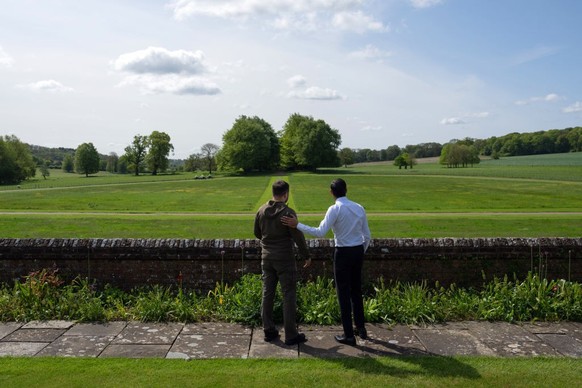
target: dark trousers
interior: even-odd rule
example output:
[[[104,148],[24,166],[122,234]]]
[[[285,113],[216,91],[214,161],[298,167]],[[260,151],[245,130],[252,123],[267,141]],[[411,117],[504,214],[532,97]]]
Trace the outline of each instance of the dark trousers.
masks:
[[[341,316],[342,325],[345,337],[353,337],[354,333],[352,323],[352,312],[355,325],[358,328],[364,328],[364,313],[362,291],[362,271],[364,252],[363,246],[357,246],[355,247],[336,247],[334,254],[334,275]]]
[[[273,317],[274,302],[276,291],[277,283],[280,282],[283,299],[283,311],[285,338],[287,340],[295,338],[298,334],[296,322],[296,289],[297,275],[296,264],[294,260],[284,261],[286,260],[263,260],[262,261],[262,272],[263,286],[261,312],[264,330],[276,329]]]

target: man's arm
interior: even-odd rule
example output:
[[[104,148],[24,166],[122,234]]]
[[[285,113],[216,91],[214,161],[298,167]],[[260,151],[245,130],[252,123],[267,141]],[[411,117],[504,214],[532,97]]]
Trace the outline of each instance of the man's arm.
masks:
[[[299,222],[297,218],[293,216],[286,216],[281,218],[283,224],[292,228],[296,228],[303,232],[320,238],[324,237],[331,228],[337,217],[337,212],[335,206],[331,206],[327,211],[325,216],[318,227],[311,227],[303,224]]]
[[[257,239],[262,239],[262,232],[260,227],[259,218],[259,213],[257,213],[255,217],[254,228],[254,234]]]
[[[305,260],[305,264],[304,264],[303,268],[308,268],[311,264],[311,258],[309,257],[309,253],[304,234],[296,228],[289,228],[293,240],[297,246],[299,250],[299,254],[301,258]]]

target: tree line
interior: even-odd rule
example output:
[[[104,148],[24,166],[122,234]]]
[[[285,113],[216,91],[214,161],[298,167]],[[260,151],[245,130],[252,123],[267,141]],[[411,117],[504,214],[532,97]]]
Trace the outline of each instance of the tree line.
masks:
[[[246,172],[280,169],[293,170],[315,170],[321,167],[333,167],[366,162],[391,161],[400,168],[413,168],[417,158],[438,157],[440,163],[449,167],[463,167],[479,163],[479,155],[498,157],[582,151],[582,127],[575,127],[527,133],[514,132],[503,136],[484,139],[467,138],[460,140],[454,139],[444,145],[436,142],[423,143],[401,147],[395,144],[379,150],[366,148],[362,149],[340,148],[341,135],[324,121],[295,113],[291,115],[280,131],[275,131],[271,125],[260,117],[240,116],[222,136],[222,147],[209,143],[202,146],[200,153],[192,154],[185,160],[174,160],[174,167],[187,171],[208,170],[209,174],[216,169]],[[30,146],[22,142],[14,135],[0,136],[0,184],[14,184],[35,176],[38,170],[46,178],[50,173],[49,168],[61,168],[67,172],[75,172],[87,175],[102,171],[139,174],[147,172],[155,175],[167,171],[170,166],[169,154],[174,149],[169,135],[164,132],[154,131],[148,136],[136,135],[120,157],[114,151],[108,155],[99,154],[92,143],[82,143],[77,149]]]

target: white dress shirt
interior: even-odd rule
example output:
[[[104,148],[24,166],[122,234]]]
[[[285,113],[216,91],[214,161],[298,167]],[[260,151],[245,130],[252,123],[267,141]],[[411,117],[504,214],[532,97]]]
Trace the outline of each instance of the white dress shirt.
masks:
[[[321,238],[325,236],[331,227],[334,234],[335,247],[350,247],[363,245],[365,251],[368,248],[371,238],[365,210],[361,205],[348,199],[347,197],[341,197],[336,199],[335,204],[329,207],[324,218],[318,227],[311,227],[298,222],[297,228],[304,233]]]

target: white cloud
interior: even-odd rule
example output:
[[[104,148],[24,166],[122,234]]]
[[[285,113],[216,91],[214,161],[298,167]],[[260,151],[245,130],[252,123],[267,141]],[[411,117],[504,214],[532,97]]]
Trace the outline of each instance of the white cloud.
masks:
[[[213,82],[204,78],[198,77],[187,77],[171,74],[158,76],[149,74],[144,75],[135,75],[126,77],[118,86],[138,86],[142,94],[160,94],[167,93],[181,95],[215,95],[221,92],[220,88]]]
[[[540,59],[549,56],[553,55],[560,51],[560,47],[539,46],[528,50],[525,50],[516,54],[510,61],[510,65],[516,66],[520,65]]]
[[[14,62],[14,60],[8,53],[4,51],[4,50],[1,45],[0,48],[0,65],[8,67],[11,67]]]
[[[178,73],[193,74],[200,74],[206,72],[207,68],[204,64],[204,54],[200,51],[193,52],[184,50],[171,51],[164,48],[156,47],[149,47],[149,48],[120,55],[113,63],[115,70],[139,74],[149,73],[158,74]]]
[[[327,88],[314,87],[310,87],[303,91],[291,91],[288,95],[288,97],[296,98],[300,99],[321,100],[341,100],[346,98],[335,90]]]
[[[372,44],[368,44],[366,47],[361,50],[356,51],[349,53],[349,57],[357,59],[382,59],[392,56],[391,52],[381,50]]]
[[[296,75],[292,77],[291,77],[287,80],[287,84],[292,88],[297,88],[305,85],[306,83],[306,78],[301,75]]]
[[[167,93],[181,95],[214,95],[221,92],[219,86],[212,81],[199,75],[209,72],[208,68],[204,62],[204,54],[200,51],[193,52],[184,50],[171,51],[161,47],[149,47],[149,48],[120,55],[112,64],[116,70],[132,74],[125,77],[119,86],[138,86],[143,94],[158,94]]]
[[[333,16],[332,23],[333,26],[342,30],[354,31],[360,33],[368,31],[376,31],[381,32],[389,29],[381,23],[375,20],[361,11],[357,11],[355,12],[343,12],[337,13]]]
[[[18,85],[19,88],[27,89],[36,92],[47,92],[58,93],[71,92],[75,89],[65,86],[60,82],[50,79],[48,80],[43,80],[23,85]]]
[[[255,19],[259,20],[278,29],[315,30],[320,28],[333,27],[343,30],[362,32],[370,30],[375,31],[386,31],[386,26],[363,11],[365,0],[278,0],[261,1],[253,0],[180,0],[167,6],[173,10],[175,19],[182,20],[199,15],[227,19],[236,19],[240,20]]]
[[[532,103],[541,102],[552,102],[562,100],[565,98],[554,93],[550,93],[545,96],[537,97],[532,97],[528,99],[515,101],[515,105],[523,106],[524,105],[528,105]]]
[[[410,0],[411,3],[413,7],[418,8],[427,8],[438,5],[442,3],[442,0]]]
[[[465,124],[465,121],[458,117],[453,117],[449,118],[446,118],[442,120],[441,120],[440,124],[445,125],[456,125]]]
[[[567,113],[571,113],[582,112],[582,102],[578,101],[573,104],[569,106],[562,109],[562,112]]]
[[[362,130],[360,131],[380,131],[382,128],[382,126],[378,126],[366,125],[360,129]]]
[[[483,111],[485,112],[467,113],[457,117],[453,117],[445,118],[439,122],[444,125],[454,125],[467,124],[470,119],[481,119],[489,117],[491,113]]]

